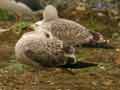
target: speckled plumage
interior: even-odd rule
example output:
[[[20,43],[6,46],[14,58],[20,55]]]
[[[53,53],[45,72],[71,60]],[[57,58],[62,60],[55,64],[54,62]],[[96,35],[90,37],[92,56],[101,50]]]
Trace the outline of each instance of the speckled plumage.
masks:
[[[63,42],[69,44],[73,45],[71,44],[76,44],[85,43],[89,41],[90,38],[91,40],[92,36],[86,28],[80,25],[79,24],[69,20],[61,19],[57,19],[55,20],[47,21],[42,23],[40,26],[41,27],[46,29],[50,31],[51,31],[54,36],[59,37],[59,39],[65,41]],[[38,30],[40,29],[35,29]]]
[[[32,32],[25,33],[16,44],[15,49],[16,58],[22,63],[35,66],[40,66],[38,65],[45,66],[57,66],[66,64],[66,62],[67,62],[65,58],[70,56],[65,56],[65,52],[63,50],[63,42],[60,40],[52,36],[53,35],[49,32],[44,30],[39,31],[41,32],[32,31]]]
[[[90,33],[88,29],[87,29],[83,26],[73,21],[62,18],[59,18],[57,12],[56,8],[50,5],[48,5],[45,9],[43,13],[43,20],[41,21],[39,21],[32,25],[33,28],[38,31],[41,29],[39,28],[43,28],[48,30],[51,31],[53,35],[59,38],[59,39],[64,41],[64,43],[65,43],[73,45],[78,44],[89,42],[90,39],[93,38],[93,35]]]

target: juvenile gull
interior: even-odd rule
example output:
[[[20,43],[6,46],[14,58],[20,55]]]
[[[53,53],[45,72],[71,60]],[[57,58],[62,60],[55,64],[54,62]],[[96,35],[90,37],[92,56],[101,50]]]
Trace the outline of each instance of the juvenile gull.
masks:
[[[63,43],[62,41],[52,36],[53,35],[49,32],[44,30],[39,31],[41,32],[32,31],[32,32],[25,33],[16,44],[15,49],[16,58],[21,62],[32,65],[39,66],[39,65],[44,66],[56,66],[63,65],[67,63],[67,58],[71,58],[71,60],[74,60],[70,62],[73,63],[74,63],[76,59],[75,58],[74,54],[74,50],[71,52],[69,52],[67,48],[67,50],[64,50]]]
[[[58,15],[57,9],[53,6],[52,5],[48,5],[43,12],[43,20],[39,21],[32,25],[30,26],[33,28],[38,31],[42,30],[39,28],[43,28],[49,30],[51,32],[52,32],[53,35],[57,37],[61,40],[68,45],[77,46],[77,45],[88,44],[93,45],[93,46],[97,44],[95,43],[106,43],[106,40],[104,40],[103,35],[97,32],[92,32],[83,26],[71,20],[63,19],[65,18],[60,18]]]
[[[16,58],[21,63],[33,66],[39,68],[40,66],[45,67],[63,68],[82,68],[90,66],[95,66],[98,64],[89,63],[85,62],[77,62],[76,58],[74,52],[75,54],[75,49],[72,47],[68,47],[70,46],[64,47],[64,46],[62,41],[54,37],[50,32],[45,30],[41,30],[40,32],[34,31],[29,32],[24,34],[18,41],[16,44],[15,48],[15,52]]]

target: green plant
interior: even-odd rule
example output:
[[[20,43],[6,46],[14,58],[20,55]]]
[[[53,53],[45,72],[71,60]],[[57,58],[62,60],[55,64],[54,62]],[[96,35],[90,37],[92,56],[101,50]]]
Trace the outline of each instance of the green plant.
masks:
[[[0,20],[11,20],[15,19],[15,17],[9,14],[7,10],[0,9]]]

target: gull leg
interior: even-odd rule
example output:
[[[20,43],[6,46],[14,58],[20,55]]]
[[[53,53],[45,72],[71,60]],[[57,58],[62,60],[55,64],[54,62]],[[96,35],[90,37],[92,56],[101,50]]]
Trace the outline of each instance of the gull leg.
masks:
[[[21,20],[21,19],[20,15],[16,14],[16,22],[22,21]]]

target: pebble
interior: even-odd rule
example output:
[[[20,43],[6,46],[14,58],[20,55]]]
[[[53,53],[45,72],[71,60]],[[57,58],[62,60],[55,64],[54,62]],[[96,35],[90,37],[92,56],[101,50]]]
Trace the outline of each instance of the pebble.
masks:
[[[4,73],[8,73],[8,70],[4,70]]]
[[[110,43],[110,40],[106,40],[107,43]]]
[[[101,17],[106,16],[102,13],[101,12],[97,13],[97,16]]]
[[[72,90],[70,89],[65,89],[68,90]]]
[[[103,84],[107,86],[111,85],[113,82],[112,80],[106,80],[108,81],[104,81]]]
[[[99,68],[103,70],[105,70],[105,67],[102,65],[98,65]]]
[[[118,26],[120,27],[120,22],[118,22]]]
[[[75,11],[70,12],[73,14],[71,15],[76,15],[78,13]]]
[[[118,47],[116,50],[118,53],[120,50]]]
[[[57,90],[63,90],[59,88],[58,88]]]
[[[87,8],[83,7],[78,6],[77,8],[76,6],[76,10],[79,11],[85,11],[86,9]]]
[[[52,82],[51,81],[50,85],[54,85],[56,83]]]
[[[98,83],[94,81],[93,80],[92,85],[96,86],[97,84]]]
[[[54,85],[55,83],[51,81],[47,81],[47,83],[51,84],[49,85]]]

